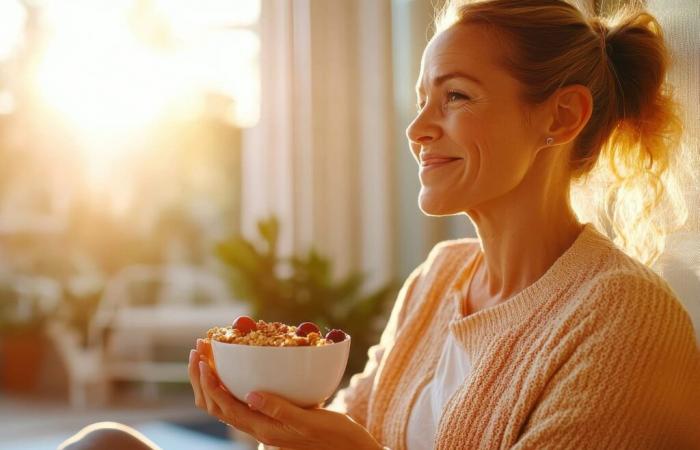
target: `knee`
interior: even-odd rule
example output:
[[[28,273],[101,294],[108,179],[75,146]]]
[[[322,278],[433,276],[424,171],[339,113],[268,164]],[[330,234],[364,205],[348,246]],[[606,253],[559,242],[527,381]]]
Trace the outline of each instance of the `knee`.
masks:
[[[158,450],[157,446],[151,442],[143,435],[134,429],[125,425],[115,422],[99,422],[87,426],[70,438],[59,445],[58,450],[150,450]]]

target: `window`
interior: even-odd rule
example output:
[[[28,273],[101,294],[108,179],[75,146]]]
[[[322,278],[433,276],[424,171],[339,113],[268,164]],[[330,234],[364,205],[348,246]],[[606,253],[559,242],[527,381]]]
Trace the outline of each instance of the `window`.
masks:
[[[63,237],[97,260],[103,268],[129,263],[128,259],[118,262],[103,248],[134,243],[133,261],[198,260],[211,256],[210,241],[239,228],[241,130],[258,122],[260,97],[259,68],[259,0],[77,0],[24,2],[9,0],[0,2],[0,212],[0,234],[47,233]],[[98,247],[104,255],[94,255]]]

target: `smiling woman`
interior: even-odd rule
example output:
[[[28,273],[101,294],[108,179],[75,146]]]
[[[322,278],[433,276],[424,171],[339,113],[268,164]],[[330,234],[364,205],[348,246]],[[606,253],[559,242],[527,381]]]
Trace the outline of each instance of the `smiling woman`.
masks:
[[[668,55],[659,23],[647,11],[629,8],[610,18],[587,18],[567,2],[537,0],[454,1],[439,18],[437,30],[424,52],[417,86],[418,114],[406,131],[413,156],[419,166],[419,206],[426,215],[466,215],[476,226],[478,238],[441,242],[406,283],[381,342],[371,351],[368,364],[335,399],[331,409],[347,412],[391,448],[684,448],[696,440],[691,425],[698,420],[688,399],[697,397],[698,354],[688,313],[665,281],[649,269],[663,247],[664,236],[687,218],[672,169],[678,161],[679,118],[665,78]],[[605,208],[619,247],[590,223],[580,223],[569,196],[573,182],[582,182],[584,191],[588,174],[606,170],[615,175]],[[663,197],[677,208],[656,208]]]
[[[669,56],[659,22],[645,9],[625,9],[612,18],[588,18],[568,2],[553,0],[486,0],[452,3],[423,54],[417,87],[418,113],[406,132],[420,181],[419,207],[427,216],[464,215],[476,225],[478,237],[440,242],[405,281],[379,342],[369,350],[367,364],[325,408],[300,409],[272,393],[257,393],[240,402],[225,391],[217,378],[207,346],[200,341],[190,355],[190,379],[197,405],[230,425],[251,434],[264,444],[296,449],[502,449],[697,448],[700,357],[688,313],[666,281],[649,268],[665,229],[649,219],[663,191],[670,164],[678,155],[679,118],[666,79]],[[606,162],[619,179],[618,191],[635,184],[654,193],[613,197],[619,209],[610,218],[624,245],[619,246],[592,223],[580,221],[570,202],[571,183],[582,179]]]

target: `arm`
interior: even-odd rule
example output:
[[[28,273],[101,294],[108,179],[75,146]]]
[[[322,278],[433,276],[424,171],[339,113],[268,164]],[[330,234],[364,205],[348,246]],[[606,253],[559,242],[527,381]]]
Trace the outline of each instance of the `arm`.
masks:
[[[687,400],[698,394],[698,350],[688,315],[669,291],[645,279],[626,276],[607,277],[592,293],[589,314],[575,333],[581,333],[571,348],[561,347],[569,356],[549,382],[526,422],[523,431],[513,448],[520,450],[530,449],[667,448],[688,448],[693,423],[697,424],[697,404],[693,405]]]
[[[368,360],[363,371],[352,376],[348,386],[338,392],[331,403],[327,405],[326,409],[347,414],[360,424],[366,427],[367,409],[376,374],[387,347],[391,346],[404,320],[409,302],[421,273],[422,266],[418,266],[408,277],[401,289],[380,339],[379,343],[369,348],[368,353]]]

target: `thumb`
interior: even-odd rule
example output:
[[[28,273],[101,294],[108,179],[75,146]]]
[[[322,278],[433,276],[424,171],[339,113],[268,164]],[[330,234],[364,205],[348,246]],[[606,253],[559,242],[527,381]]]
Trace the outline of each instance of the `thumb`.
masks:
[[[280,422],[288,424],[300,423],[304,418],[307,411],[282,397],[270,393],[262,392],[251,392],[245,398],[250,407]]]

